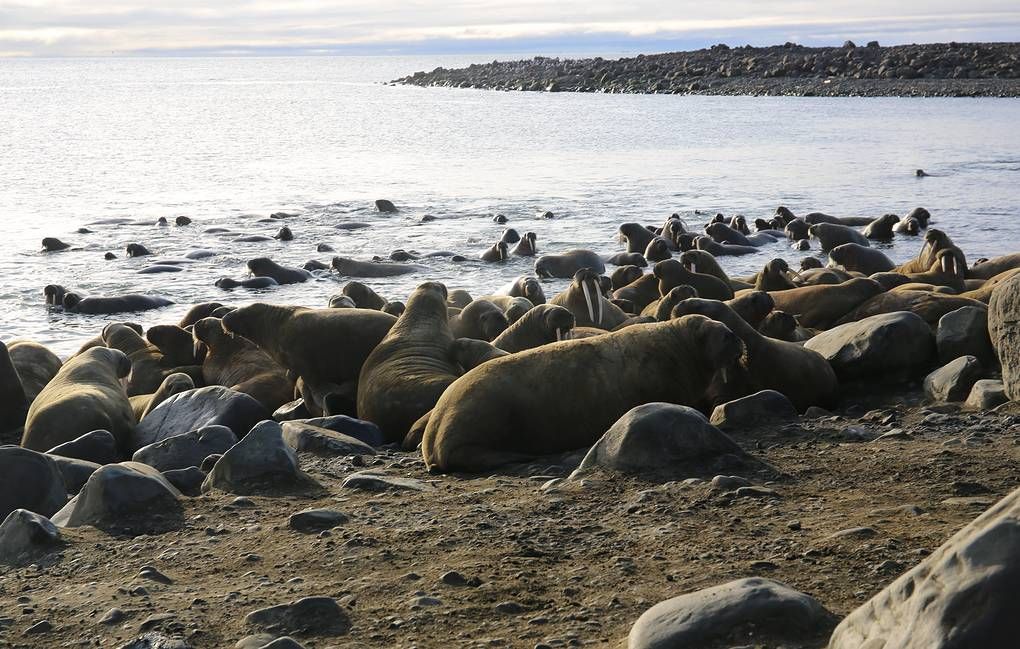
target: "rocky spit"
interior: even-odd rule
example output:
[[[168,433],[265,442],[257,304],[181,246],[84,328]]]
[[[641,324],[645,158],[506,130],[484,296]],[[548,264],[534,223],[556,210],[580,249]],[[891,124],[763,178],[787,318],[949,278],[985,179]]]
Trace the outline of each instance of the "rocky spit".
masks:
[[[475,64],[459,69],[438,68],[397,79],[395,83],[425,86],[525,91],[785,96],[1020,97],[1020,43],[949,43],[882,47],[875,41],[860,47],[848,40],[842,47],[807,47],[791,43],[769,47],[732,47],[722,44],[695,51],[666,53],[609,60],[599,58],[583,59],[535,58],[528,60]]]

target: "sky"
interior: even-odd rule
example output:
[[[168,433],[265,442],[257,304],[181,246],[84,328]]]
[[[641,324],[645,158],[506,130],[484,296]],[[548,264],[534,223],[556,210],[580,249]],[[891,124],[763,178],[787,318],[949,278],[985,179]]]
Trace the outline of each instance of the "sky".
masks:
[[[950,41],[1020,41],[1020,2],[1016,0],[633,0],[217,0],[172,0],[163,4],[142,0],[0,0],[0,56],[137,56],[298,54],[302,55],[530,52],[541,55],[580,52],[647,52],[700,48],[716,43],[766,45],[791,41],[807,45],[840,45],[846,40],[892,44]]]

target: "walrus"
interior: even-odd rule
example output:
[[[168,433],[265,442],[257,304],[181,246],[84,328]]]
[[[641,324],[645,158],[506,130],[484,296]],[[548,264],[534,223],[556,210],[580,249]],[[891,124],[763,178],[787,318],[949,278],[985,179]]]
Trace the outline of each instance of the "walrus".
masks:
[[[330,245],[326,243],[321,242],[316,245],[316,252],[320,253],[331,252],[335,252],[335,249]]]
[[[800,265],[801,271],[806,271],[812,269],[819,269],[823,268],[822,262],[816,257],[806,257],[801,259]]]
[[[454,338],[470,338],[489,342],[493,340],[509,326],[509,321],[502,308],[485,299],[475,299],[456,315],[449,317],[448,326]]]
[[[496,347],[491,343],[480,340],[467,338],[459,338],[452,342],[450,348],[450,361],[464,372],[468,371],[486,362],[509,355],[509,353]],[[414,443],[415,448],[420,441],[420,437]],[[405,435],[404,441],[405,445],[409,438]],[[415,429],[413,425],[409,430]]]
[[[750,230],[748,226],[746,217],[738,214],[730,218],[729,225],[730,227],[746,236],[751,234]]]
[[[27,398],[19,373],[10,356],[8,346],[0,340],[0,435],[17,430],[25,423],[25,419],[30,403]]]
[[[605,272],[605,266],[600,256],[593,251],[580,249],[572,249],[560,254],[546,255],[539,257],[535,262],[534,267],[537,277],[572,278],[580,269],[587,268],[600,275]]]
[[[162,274],[182,272],[185,270],[181,266],[170,264],[154,264],[145,267],[137,271],[138,274]]]
[[[902,273],[912,282],[951,287],[957,294],[967,290],[965,275],[966,271],[966,261],[961,258],[962,254],[957,247],[943,248],[937,252],[931,267],[926,272],[916,273]]]
[[[895,271],[904,274],[927,272],[936,261],[936,256],[941,249],[953,249],[958,253],[956,257],[961,263],[966,272],[967,267],[965,254],[953,242],[951,238],[943,231],[933,228],[925,233],[923,246],[917,257],[897,267]]]
[[[467,290],[459,289],[448,290],[447,295],[447,303],[449,307],[462,309],[469,305],[474,299]]]
[[[789,240],[794,241],[799,241],[809,239],[810,235],[809,228],[811,227],[802,219],[797,218],[785,224],[784,229],[784,233]]]
[[[131,372],[131,362],[122,351],[96,346],[67,361],[56,375],[42,390],[29,409],[21,445],[26,448],[42,452],[95,430],[106,430],[113,434],[122,453],[127,454],[134,425],[134,414],[121,382]]]
[[[632,266],[643,268],[649,264],[642,253],[617,253],[606,258],[605,262],[609,264],[621,267]]]
[[[910,218],[915,219],[919,222],[921,228],[927,228],[929,224],[931,216],[929,211],[922,207],[915,207],[903,218],[908,219]]]
[[[330,308],[357,308],[357,306],[353,299],[346,295],[339,294],[335,294],[329,297],[327,305]]]
[[[986,260],[980,261],[966,271],[966,277],[970,279],[979,279],[988,280],[1007,271],[1020,268],[1020,253],[1013,253]]]
[[[859,231],[847,226],[825,222],[810,226],[809,231],[810,235],[819,241],[822,252],[827,252],[840,245],[848,243],[855,243],[864,247],[870,247],[869,240]]]
[[[673,307],[684,300],[690,298],[697,297],[697,291],[692,287],[688,285],[682,285],[673,288],[665,295],[650,304],[643,309],[640,315],[645,316],[649,316],[658,322],[670,320]]]
[[[767,241],[759,238],[754,240],[724,223],[717,222],[709,224],[705,228],[705,233],[715,241],[721,244],[729,244],[741,246],[746,246],[757,247],[773,241],[770,236]]]
[[[757,329],[761,323],[773,309],[774,301],[768,292],[755,290],[743,291],[741,295],[723,302],[752,327]]]
[[[665,240],[658,238],[654,238],[648,245],[644,252],[643,256],[649,263],[653,263],[671,258],[672,256],[670,249]]]
[[[89,296],[83,297],[76,293],[68,292],[63,297],[63,307],[65,312],[93,315],[107,315],[132,312],[137,312],[161,308],[175,303],[163,297],[135,294],[112,297],[101,297]]]
[[[758,273],[754,288],[759,291],[779,291],[797,288],[797,286],[790,277],[798,275],[792,271],[786,261],[779,258],[771,260],[765,264],[763,270]]]
[[[191,376],[185,373],[177,372],[168,375],[152,395],[140,395],[130,398],[135,415],[138,422],[144,419],[150,412],[172,396],[194,389],[196,386]]]
[[[664,239],[669,243],[671,250],[680,251],[680,240],[681,236],[688,233],[686,223],[678,218],[671,217],[666,220],[661,229],[659,236]]]
[[[195,365],[200,363],[195,354],[192,333],[177,325],[154,325],[145,332],[145,337],[147,341],[157,348],[171,367],[177,367]]]
[[[283,225],[273,237],[275,239],[286,242],[288,241],[292,241],[294,238],[293,232],[289,226]]]
[[[574,315],[577,326],[590,326],[606,330],[610,330],[618,326],[628,319],[627,314],[603,296],[599,284],[599,276],[592,270],[585,268],[576,272],[569,287],[552,298],[549,303],[565,307]]]
[[[285,369],[302,378],[308,390],[306,404],[313,413],[322,409],[322,401],[331,392],[346,388],[351,394],[363,364],[370,353],[388,332],[397,318],[380,311],[365,309],[318,309],[257,303],[234,310],[223,317],[222,326],[227,333],[240,335],[252,341]]]
[[[881,284],[869,278],[856,278],[837,285],[826,285],[806,286],[770,294],[774,302],[774,308],[795,315],[804,327],[816,329],[828,329],[835,322],[884,290]]]
[[[330,265],[315,259],[312,259],[305,262],[301,267],[306,271],[312,272],[319,271],[328,271],[331,267]]]
[[[886,214],[875,219],[864,229],[863,234],[868,240],[889,240],[893,238],[893,230],[900,220],[899,216],[895,214]]]
[[[644,274],[639,266],[631,265],[624,265],[617,268],[610,276],[611,285],[614,291],[620,289],[638,279]]]
[[[54,252],[66,250],[70,248],[72,244],[68,244],[54,237],[47,237],[42,239],[42,252]]]
[[[914,236],[919,234],[922,228],[919,221],[915,218],[911,217],[903,217],[894,227],[894,232]]]
[[[799,272],[797,283],[802,287],[809,286],[820,285],[824,284],[829,285],[839,284],[849,280],[861,276],[858,274],[852,274],[838,267],[824,267],[820,268],[813,268]]]
[[[699,236],[694,239],[694,248],[706,251],[716,257],[723,256],[737,256],[756,253],[758,249],[753,246],[747,246],[728,244],[721,244],[706,236]]]
[[[508,228],[503,231],[500,240],[509,245],[520,241],[521,237],[517,230],[513,228]]]
[[[405,304],[399,301],[390,301],[385,304],[381,310],[384,313],[397,317],[403,314],[406,309]]]
[[[803,217],[806,223],[810,225],[821,224],[825,223],[850,227],[859,227],[868,225],[874,220],[870,217],[837,217],[818,212],[814,212],[808,214]]]
[[[574,328],[576,321],[571,311],[559,305],[543,304],[534,307],[526,313],[492,341],[494,346],[509,353],[513,353],[566,339],[568,332]]]
[[[639,312],[644,309],[647,305],[661,297],[659,286],[659,279],[652,273],[642,275],[630,283],[614,291],[612,295],[613,299],[626,300],[632,303]]]
[[[425,267],[420,265],[382,262],[364,262],[338,256],[333,258],[331,265],[341,276],[354,277],[366,277],[373,278],[399,276],[425,270]]]
[[[735,291],[749,288],[753,288],[753,284],[729,277],[710,253],[702,250],[689,250],[682,253],[678,259],[689,272],[712,275],[723,281]]]
[[[507,261],[509,254],[507,242],[498,241],[480,254],[480,260],[488,262],[496,262]]]
[[[861,246],[855,243],[848,243],[837,246],[829,251],[829,259],[831,264],[843,267],[846,271],[857,272],[867,275],[892,271],[896,265],[881,251],[874,248]]]
[[[500,308],[505,315],[509,325],[515,322],[535,306],[529,299],[522,297],[513,297],[502,295],[490,295],[488,296],[483,296],[477,299],[490,302]]]
[[[306,270],[299,268],[284,267],[277,264],[268,258],[262,257],[247,261],[247,267],[252,274],[257,277],[271,277],[280,285],[304,282],[312,278],[311,273]]]
[[[391,200],[383,199],[378,199],[373,202],[378,212],[383,213],[394,213],[398,211],[398,209]]]
[[[224,331],[221,320],[214,318],[206,318],[194,324],[193,341],[202,343],[208,350],[202,363],[202,377],[206,385],[220,385],[248,395],[259,401],[270,413],[294,398],[294,383],[288,379],[286,370],[254,343],[242,336],[229,335]]]
[[[179,322],[178,326],[185,329],[193,325],[198,321],[210,316],[216,310],[224,306],[221,302],[206,302],[193,305],[189,309]]]
[[[957,295],[949,295],[931,291],[893,290],[872,297],[839,319],[835,324],[838,325],[857,321],[871,316],[900,311],[909,311],[915,313],[933,327],[937,326],[939,319],[948,313],[964,306],[988,307],[980,301]]]
[[[422,456],[431,472],[479,472],[542,455],[589,447],[621,416],[635,406],[651,402],[669,402],[706,410],[733,395],[734,380],[744,372],[740,361],[745,348],[737,336],[721,324],[704,317],[688,317],[661,323],[630,326],[618,331],[591,338],[558,342],[490,361],[464,374],[442,394],[428,419],[422,442]]]
[[[345,284],[341,291],[342,294],[351,298],[354,302],[356,307],[366,309],[381,310],[387,301],[376,293],[372,288],[358,281],[350,281]]]
[[[527,231],[517,243],[517,245],[511,250],[511,254],[517,256],[533,256],[537,254],[537,236],[535,232]]]
[[[616,298],[609,298],[609,301],[618,307],[628,315],[637,315],[638,311],[635,304],[629,300]]]
[[[130,257],[136,257],[147,256],[152,254],[144,245],[137,243],[131,243],[126,246],[126,254]]]
[[[508,285],[500,289],[496,294],[505,295],[512,297],[523,297],[529,300],[533,305],[537,306],[546,303],[546,298],[540,282],[536,278],[527,276],[520,276]]]
[[[623,223],[618,229],[620,239],[626,246],[626,252],[631,253],[642,253],[647,249],[648,245],[656,236],[653,232],[641,224],[635,223]]]
[[[60,358],[46,347],[38,343],[27,340],[15,340],[8,344],[7,349],[12,363],[18,374],[28,404],[32,403],[45,386],[56,376],[62,366]]]
[[[407,261],[411,261],[420,259],[420,255],[416,252],[402,249],[396,249],[389,254],[388,258],[392,261],[402,262]]]
[[[672,259],[656,263],[653,269],[653,274],[659,281],[659,293],[664,296],[671,288],[685,284],[692,286],[700,296],[707,299],[724,300],[733,299],[734,293],[730,285],[717,277],[707,274],[691,272],[678,260]]]
[[[235,288],[256,289],[264,289],[279,285],[278,281],[272,277],[268,276],[262,276],[258,277],[254,277],[237,280],[227,277],[222,277],[215,282],[213,286],[226,290],[230,290]]]
[[[273,241],[273,238],[267,235],[256,234],[252,235],[243,235],[237,236],[231,231],[220,236],[233,237],[232,242],[235,243],[251,243],[268,242]]]
[[[992,293],[998,284],[1020,273],[1020,268],[1014,268],[1003,272],[996,275],[990,279],[984,281],[981,287],[960,294],[960,297],[964,297],[977,300],[987,304],[990,302]]]
[[[131,370],[125,385],[128,397],[144,394],[151,394],[155,392],[168,374],[173,373],[173,368],[166,360],[163,354],[133,329],[123,324],[113,323],[105,327],[102,334],[103,340],[107,347],[121,351],[126,355],[131,363]]]
[[[379,426],[385,441],[402,441],[415,421],[431,410],[442,393],[461,373],[450,357],[454,337],[449,326],[446,306],[447,288],[438,282],[427,282],[418,286],[409,297],[405,311],[366,359],[358,380],[357,405],[358,416]]]
[[[52,306],[63,306],[63,299],[67,292],[66,288],[60,285],[55,284],[45,285],[43,291],[46,304]]]
[[[767,337],[794,343],[803,342],[813,337],[813,332],[801,326],[795,316],[782,311],[772,310],[762,321],[758,328],[759,333]]]
[[[175,226],[187,226],[192,224],[192,219],[186,216],[181,215],[175,218]]]
[[[763,336],[725,304],[717,301],[692,298],[679,303],[673,310],[673,317],[702,315],[722,323],[742,340],[746,349],[746,365],[755,390],[772,389],[784,394],[801,413],[812,405],[830,409],[835,403],[838,395],[838,380],[828,360],[818,353],[796,344]]]

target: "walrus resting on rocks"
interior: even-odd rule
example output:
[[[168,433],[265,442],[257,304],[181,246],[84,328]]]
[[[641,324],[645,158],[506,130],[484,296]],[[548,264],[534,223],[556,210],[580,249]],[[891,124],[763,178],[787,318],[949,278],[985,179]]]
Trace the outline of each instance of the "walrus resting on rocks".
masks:
[[[872,279],[864,278],[856,278],[840,284],[809,286],[771,293],[774,303],[774,308],[795,315],[804,327],[824,329],[829,327],[838,320],[868,300],[884,291],[882,285]]]
[[[202,363],[202,376],[206,385],[220,385],[251,396],[271,412],[293,399],[294,385],[287,377],[286,372],[275,360],[245,337],[228,335],[223,329],[221,319],[207,318],[195,323],[193,331],[194,341],[203,343],[208,350]]]
[[[591,446],[621,415],[637,405],[657,401],[687,405],[705,410],[733,395],[734,382],[739,383],[744,371],[740,361],[745,349],[739,338],[723,325],[698,315],[661,323],[638,325],[590,338],[560,342],[489,361],[468,372],[448,387],[431,413],[423,435],[422,452],[427,467],[433,472],[482,472],[514,461]]]
[[[29,409],[21,446],[42,452],[95,430],[106,430],[114,435],[122,451],[127,452],[134,425],[134,414],[121,382],[131,372],[131,362],[122,351],[96,346],[69,360],[40,393]]]

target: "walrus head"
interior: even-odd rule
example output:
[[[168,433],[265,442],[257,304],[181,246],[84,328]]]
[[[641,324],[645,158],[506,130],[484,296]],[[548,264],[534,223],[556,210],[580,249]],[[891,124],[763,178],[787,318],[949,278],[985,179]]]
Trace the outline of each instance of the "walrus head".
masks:
[[[705,273],[707,269],[713,264],[717,265],[714,258],[710,253],[700,250],[689,250],[682,253],[679,258],[680,262],[685,269],[692,273]]]
[[[223,306],[220,302],[206,302],[193,305],[181,320],[178,325],[182,328],[186,328],[192,325],[199,320],[209,316],[215,310]]]
[[[231,278],[224,277],[217,280],[214,285],[219,288],[224,289],[231,289],[235,288],[240,285],[239,282]]]
[[[221,327],[227,334],[239,335],[250,340],[263,349],[271,348],[276,339],[276,335],[284,324],[293,314],[296,308],[262,303],[255,303],[244,307],[232,310],[222,316]]]
[[[290,228],[285,225],[280,228],[276,235],[274,235],[274,238],[281,241],[289,241],[293,240],[294,236]]]
[[[709,223],[709,224],[718,223],[725,223],[725,216],[721,213],[716,213]]]
[[[799,324],[795,316],[783,311],[772,311],[763,320],[759,327],[759,332],[764,335],[771,338],[790,341],[794,338],[794,334]]]
[[[897,226],[898,231],[911,235],[917,235],[922,228],[920,223],[916,218],[908,216],[902,219]]]
[[[68,292],[63,295],[62,303],[65,310],[70,310],[75,308],[84,298],[79,294],[74,292]]]
[[[687,231],[686,223],[679,218],[673,218],[671,217],[664,225],[662,229],[662,236],[668,239],[678,246],[678,240],[679,236]]]
[[[534,232],[528,231],[521,238],[514,250],[515,254],[527,256],[537,254],[537,236]]]
[[[519,242],[521,240],[521,236],[515,229],[511,228],[506,228],[503,232],[500,240],[505,243],[510,244]]]
[[[328,303],[328,308],[356,308],[357,306],[352,298],[346,295],[338,294],[330,297]]]
[[[688,282],[690,272],[677,259],[669,259],[657,263],[653,266],[652,273],[655,278],[659,280],[659,289],[661,295],[665,295],[672,288]]]
[[[917,258],[923,262],[926,266],[931,266],[935,259],[939,250],[952,246],[953,242],[945,232],[933,228],[926,232],[921,250]]]
[[[372,289],[363,283],[356,281],[349,281],[342,289],[342,294],[350,297],[358,308],[381,309],[387,302]]]
[[[186,226],[192,224],[192,219],[186,216],[177,216],[174,223],[178,226]]]
[[[814,257],[806,257],[801,260],[800,265],[802,271],[803,271],[815,268],[823,268],[823,264],[818,258]]]
[[[597,325],[601,325],[604,317],[604,308],[602,300],[602,289],[599,275],[587,267],[575,272],[572,282],[572,288],[580,291],[584,298],[590,320]]]
[[[111,348],[118,349],[127,354],[146,349],[150,347],[149,343],[136,331],[131,327],[124,323],[112,323],[105,326],[102,332],[101,336],[106,346]]]
[[[799,273],[793,272],[786,261],[781,258],[776,258],[766,263],[763,270],[763,274],[790,281],[795,278],[799,279]]]
[[[129,257],[136,257],[150,255],[151,253],[146,247],[141,244],[135,243],[131,243],[126,246],[126,252]]]
[[[505,261],[509,255],[509,251],[507,243],[503,241],[499,241],[492,246],[491,250],[495,252],[497,260],[501,261]]]
[[[746,219],[743,215],[736,215],[730,219],[730,227],[739,232],[746,235],[750,234],[750,232]]]
[[[696,248],[697,239],[703,238],[691,232],[683,232],[677,236],[675,244],[676,243],[678,250],[683,251],[691,250]]]
[[[280,269],[280,266],[268,258],[264,257],[250,259],[246,264],[246,265],[252,275],[257,276],[266,276],[275,271]]]
[[[81,356],[87,356],[93,359],[109,364],[118,379],[124,379],[130,375],[132,363],[125,353],[117,349],[105,347],[93,347],[82,353]]]
[[[940,272],[961,281],[965,278],[966,262],[956,250],[955,248],[944,248],[936,253],[936,258],[930,270],[933,272]]]
[[[64,250],[70,247],[70,245],[65,243],[58,239],[53,237],[47,237],[42,240],[42,250],[47,252]]]
[[[746,367],[746,347],[741,339],[724,324],[701,315],[685,315],[672,320],[673,326],[686,330],[694,345],[695,357],[701,361],[697,364],[707,374],[705,384],[704,406],[709,409],[716,404],[731,400],[749,392],[749,383]]]
[[[218,318],[208,317],[200,320],[196,322],[192,330],[193,342],[193,350],[196,358],[204,357],[225,340],[231,338],[234,334],[228,334],[223,327],[222,320]]]
[[[644,253],[646,260],[650,262],[655,262],[670,258],[672,256],[666,241],[660,238],[656,238],[649,242]]]
[[[796,240],[807,239],[809,236],[809,227],[807,223],[800,219],[794,219],[786,222],[783,229],[788,239],[796,241]]]
[[[52,284],[44,287],[44,292],[45,300],[47,305],[62,306],[64,297],[67,292],[64,286]]]
[[[447,287],[439,282],[429,281],[418,285],[408,298],[404,313],[394,326],[398,327],[402,325],[403,316],[427,317],[432,316],[448,322],[447,300],[449,293]]]
[[[775,215],[782,220],[784,224],[788,223],[796,218],[794,214],[786,206],[780,206],[776,208]]]
[[[774,224],[761,218],[757,218],[754,222],[755,227],[757,231],[761,231],[765,230],[774,229]]]
[[[916,219],[922,229],[928,227],[931,216],[928,210],[922,207],[916,207],[909,212],[903,219],[911,218]]]
[[[611,282],[616,289],[622,288],[642,277],[643,275],[641,268],[633,265],[626,265],[618,268],[611,276]]]

